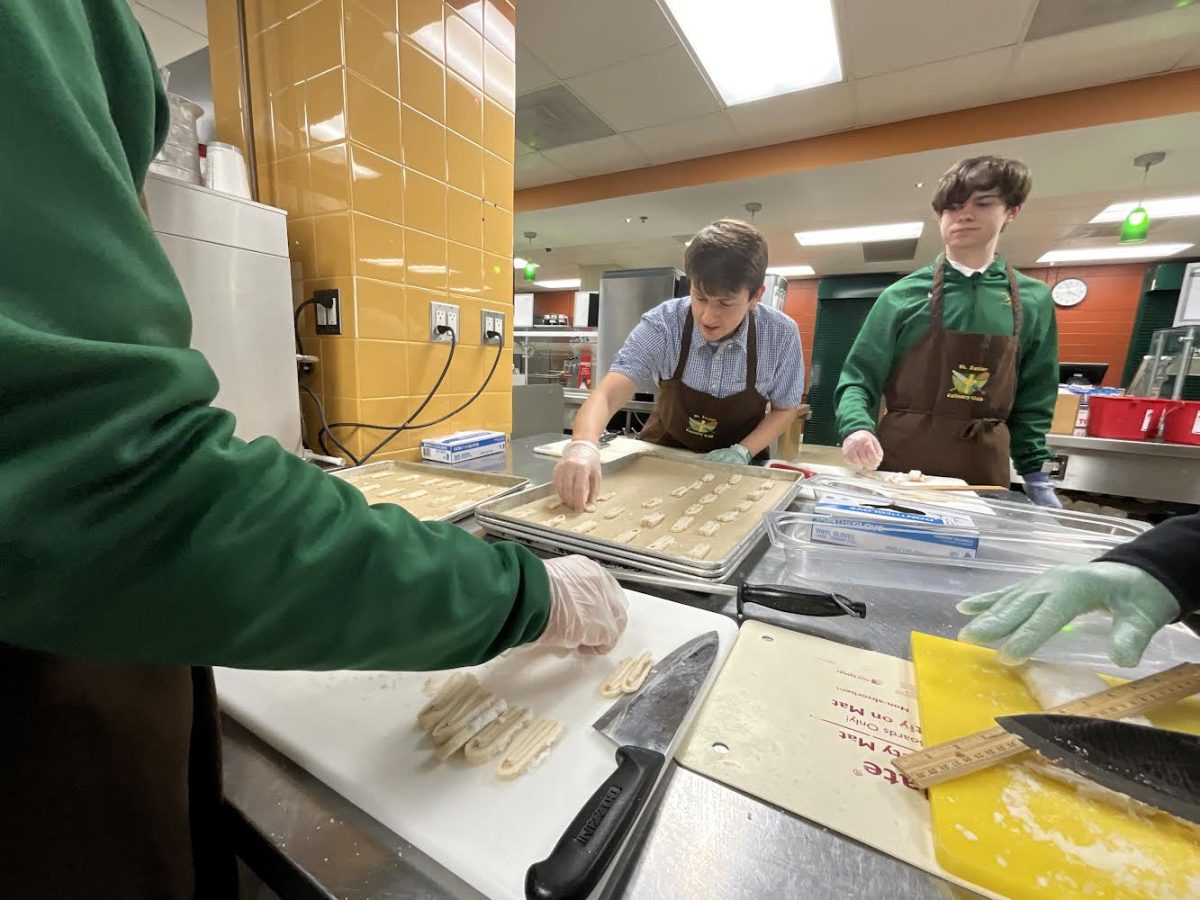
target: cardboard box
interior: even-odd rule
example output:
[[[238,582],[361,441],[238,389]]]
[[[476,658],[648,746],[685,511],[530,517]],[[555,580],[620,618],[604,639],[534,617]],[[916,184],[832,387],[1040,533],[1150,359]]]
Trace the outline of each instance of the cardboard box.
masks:
[[[505,433],[479,430],[459,432],[440,437],[421,440],[421,453],[423,458],[433,461],[452,464],[504,452],[506,445]]]
[[[873,500],[865,498],[827,494],[816,504],[810,540],[869,550],[952,559],[975,559],[979,544],[979,532],[970,515],[931,509],[909,501]]]
[[[1074,433],[1079,415],[1082,397],[1078,394],[1060,391],[1057,396],[1049,433],[1064,435],[1070,435]]]

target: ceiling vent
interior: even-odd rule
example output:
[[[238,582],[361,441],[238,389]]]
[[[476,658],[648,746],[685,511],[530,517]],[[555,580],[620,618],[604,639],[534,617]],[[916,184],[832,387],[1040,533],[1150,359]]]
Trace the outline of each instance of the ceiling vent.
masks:
[[[915,258],[918,241],[918,238],[865,243],[861,245],[864,262],[869,263],[904,261],[909,261]]]
[[[517,140],[538,151],[579,143],[613,135],[614,131],[581,102],[565,85],[556,84],[518,97],[516,102],[515,127]]]
[[[1175,0],[1041,0],[1025,37],[1026,42],[1083,30],[1111,23],[1130,20],[1167,11],[1186,5]]]
[[[1107,223],[1087,223],[1079,226],[1069,233],[1068,238],[1073,240],[1078,239],[1118,239],[1122,225],[1121,221]],[[1150,224],[1150,234],[1157,223],[1152,220]]]

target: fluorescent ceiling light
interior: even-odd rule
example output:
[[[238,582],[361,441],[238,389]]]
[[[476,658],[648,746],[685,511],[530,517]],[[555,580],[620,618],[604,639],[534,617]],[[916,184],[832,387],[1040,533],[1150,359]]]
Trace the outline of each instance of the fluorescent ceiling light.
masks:
[[[563,290],[568,289],[578,289],[581,285],[581,279],[576,278],[574,279],[564,279],[540,281],[533,282],[538,286],[549,289]]]
[[[519,257],[513,257],[513,269],[524,269],[528,262],[526,259]]]
[[[714,2],[710,0],[663,0],[702,68],[727,105],[735,105],[841,81],[842,72],[831,0],[739,0],[735,2]]]
[[[1191,243],[1170,243],[1154,244],[1139,244],[1053,250],[1047,252],[1038,259],[1037,263],[1052,263],[1094,261],[1127,260],[1165,257],[1177,254],[1193,246]]]
[[[815,271],[812,266],[804,265],[793,265],[791,266],[785,266],[769,267],[766,271],[769,275],[792,276],[810,276],[815,275]]]
[[[890,224],[801,232],[795,232],[795,238],[801,246],[817,246],[847,243],[862,243],[919,238],[924,228],[924,222],[907,222]]]
[[[1152,222],[1158,219],[1193,216],[1200,216],[1200,196],[1190,196],[1145,200],[1139,205],[1144,206]],[[1109,223],[1122,222],[1134,208],[1138,206],[1137,202],[1132,201],[1111,204],[1089,222],[1094,223]]]

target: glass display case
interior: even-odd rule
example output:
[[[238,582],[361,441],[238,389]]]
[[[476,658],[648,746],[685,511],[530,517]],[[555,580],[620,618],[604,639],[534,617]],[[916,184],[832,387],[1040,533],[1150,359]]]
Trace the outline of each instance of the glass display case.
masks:
[[[1157,330],[1153,333],[1148,354],[1143,359],[1128,389],[1128,393],[1134,396],[1192,400],[1200,398],[1200,325],[1187,325]]]
[[[558,326],[535,326],[516,329],[514,333],[514,384],[559,384],[566,388],[590,387],[595,382],[590,373],[594,370],[597,348],[598,334],[595,328],[577,328]]]

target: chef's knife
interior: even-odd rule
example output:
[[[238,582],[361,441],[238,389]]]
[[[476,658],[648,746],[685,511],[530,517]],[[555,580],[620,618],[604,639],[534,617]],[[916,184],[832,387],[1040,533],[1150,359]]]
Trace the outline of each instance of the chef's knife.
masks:
[[[655,666],[641,689],[618,700],[592,726],[616,745],[618,768],[592,795],[557,842],[548,858],[529,867],[526,879],[526,897],[535,900],[571,900],[586,897],[598,883],[646,802],[666,761],[666,752],[693,703],[716,657],[719,637],[714,630],[687,641]]]
[[[1123,722],[1088,717],[1051,714],[1026,714],[996,718],[997,723],[1046,758],[1099,784],[1191,822],[1200,824],[1200,736]]]
[[[863,602],[851,600],[840,594],[783,585],[741,583],[737,585],[678,577],[657,575],[610,567],[606,567],[618,581],[633,584],[725,596],[735,599],[738,620],[745,619],[744,608],[746,604],[754,604],[789,614],[811,616],[837,616],[848,615],[859,618],[866,617],[866,606]]]

